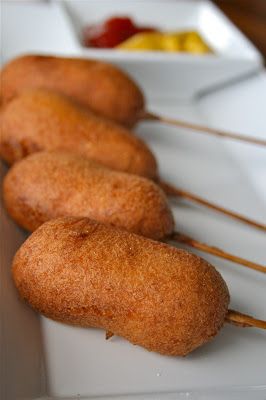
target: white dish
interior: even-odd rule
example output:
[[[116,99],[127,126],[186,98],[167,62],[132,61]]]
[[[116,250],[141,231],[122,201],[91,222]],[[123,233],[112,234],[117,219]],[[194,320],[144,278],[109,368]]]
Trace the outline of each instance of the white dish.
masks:
[[[117,1],[109,0],[86,0],[63,0],[58,4],[62,4],[76,35],[77,43],[80,48],[81,53],[87,57],[103,59],[117,63],[130,73],[139,83],[148,97],[159,97],[190,98],[213,87],[237,78],[242,77],[259,69],[262,65],[262,59],[258,51],[240,31],[209,1],[183,0],[176,1],[170,0],[159,1],[155,0],[121,0]],[[179,53],[173,54],[158,52],[129,52],[116,50],[87,48],[82,46],[82,30],[86,25],[98,23],[113,15],[130,15],[138,24],[151,25],[166,30],[196,29],[210,45],[216,54],[200,56]]]

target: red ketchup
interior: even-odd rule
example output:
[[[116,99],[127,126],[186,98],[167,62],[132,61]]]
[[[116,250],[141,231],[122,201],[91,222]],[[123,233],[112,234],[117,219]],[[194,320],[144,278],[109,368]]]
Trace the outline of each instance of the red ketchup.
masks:
[[[83,42],[86,47],[105,48],[113,48],[132,36],[138,33],[143,32],[148,32],[157,31],[154,28],[145,26],[142,27],[135,25],[131,19],[127,17],[112,17],[104,22],[103,24],[85,27],[83,34]]]

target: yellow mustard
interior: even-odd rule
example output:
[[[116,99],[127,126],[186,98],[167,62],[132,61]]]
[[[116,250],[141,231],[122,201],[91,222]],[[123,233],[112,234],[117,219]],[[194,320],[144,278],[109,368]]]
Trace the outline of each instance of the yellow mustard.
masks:
[[[212,51],[204,41],[198,32],[194,31],[187,31],[185,32],[175,32],[169,33],[153,32],[141,33],[134,35],[116,47],[118,49],[134,51],[155,51],[178,52],[186,52],[190,53],[199,54],[209,53]]]

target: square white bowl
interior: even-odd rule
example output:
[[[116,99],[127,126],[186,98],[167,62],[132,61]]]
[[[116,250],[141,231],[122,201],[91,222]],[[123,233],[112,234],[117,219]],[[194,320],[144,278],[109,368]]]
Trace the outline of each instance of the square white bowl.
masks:
[[[84,57],[103,59],[117,64],[126,70],[142,87],[147,97],[160,97],[188,99],[214,87],[245,76],[258,70],[262,65],[262,58],[260,54],[248,39],[226,18],[220,10],[209,1],[185,0],[166,0],[162,1],[156,0],[86,0],[63,0],[59,2],[68,19],[76,38],[77,44],[80,48],[80,52]],[[166,31],[195,30],[199,32],[214,51],[214,54],[196,55],[185,53],[168,53],[156,51],[134,52],[111,49],[98,49],[85,47],[82,43],[82,31],[85,26],[100,23],[112,16],[123,15],[130,16],[137,24],[154,26]]]

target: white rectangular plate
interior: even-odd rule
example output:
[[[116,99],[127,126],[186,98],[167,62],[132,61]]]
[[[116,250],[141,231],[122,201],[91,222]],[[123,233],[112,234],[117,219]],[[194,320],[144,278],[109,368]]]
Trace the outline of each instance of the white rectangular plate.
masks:
[[[266,333],[253,329],[243,329],[226,326],[214,341],[185,358],[165,357],[148,352],[117,337],[105,342],[104,332],[99,330],[74,328],[38,317],[25,305],[19,303],[10,278],[10,263],[15,250],[25,235],[2,213],[3,244],[2,279],[1,303],[4,308],[4,338],[7,386],[19,395],[26,389],[35,396],[46,381],[49,393],[60,398],[67,396],[100,396],[129,394],[202,391],[215,389],[214,393],[239,385],[242,390],[265,384]],[[147,124],[139,127],[139,134],[148,141],[158,157],[162,176],[179,185],[226,206],[259,219],[265,219],[264,202],[234,161],[223,142],[183,131],[164,127],[157,124]],[[173,204],[177,228],[197,238],[259,262],[265,263],[265,235],[215,214],[180,201],[179,205]],[[217,266],[228,283],[231,293],[231,307],[265,318],[266,282],[265,276],[214,258],[205,256]],[[157,102],[152,105],[156,110],[174,115],[181,115],[189,119],[202,122],[198,106],[181,106]],[[255,107],[252,116],[256,117]]]

